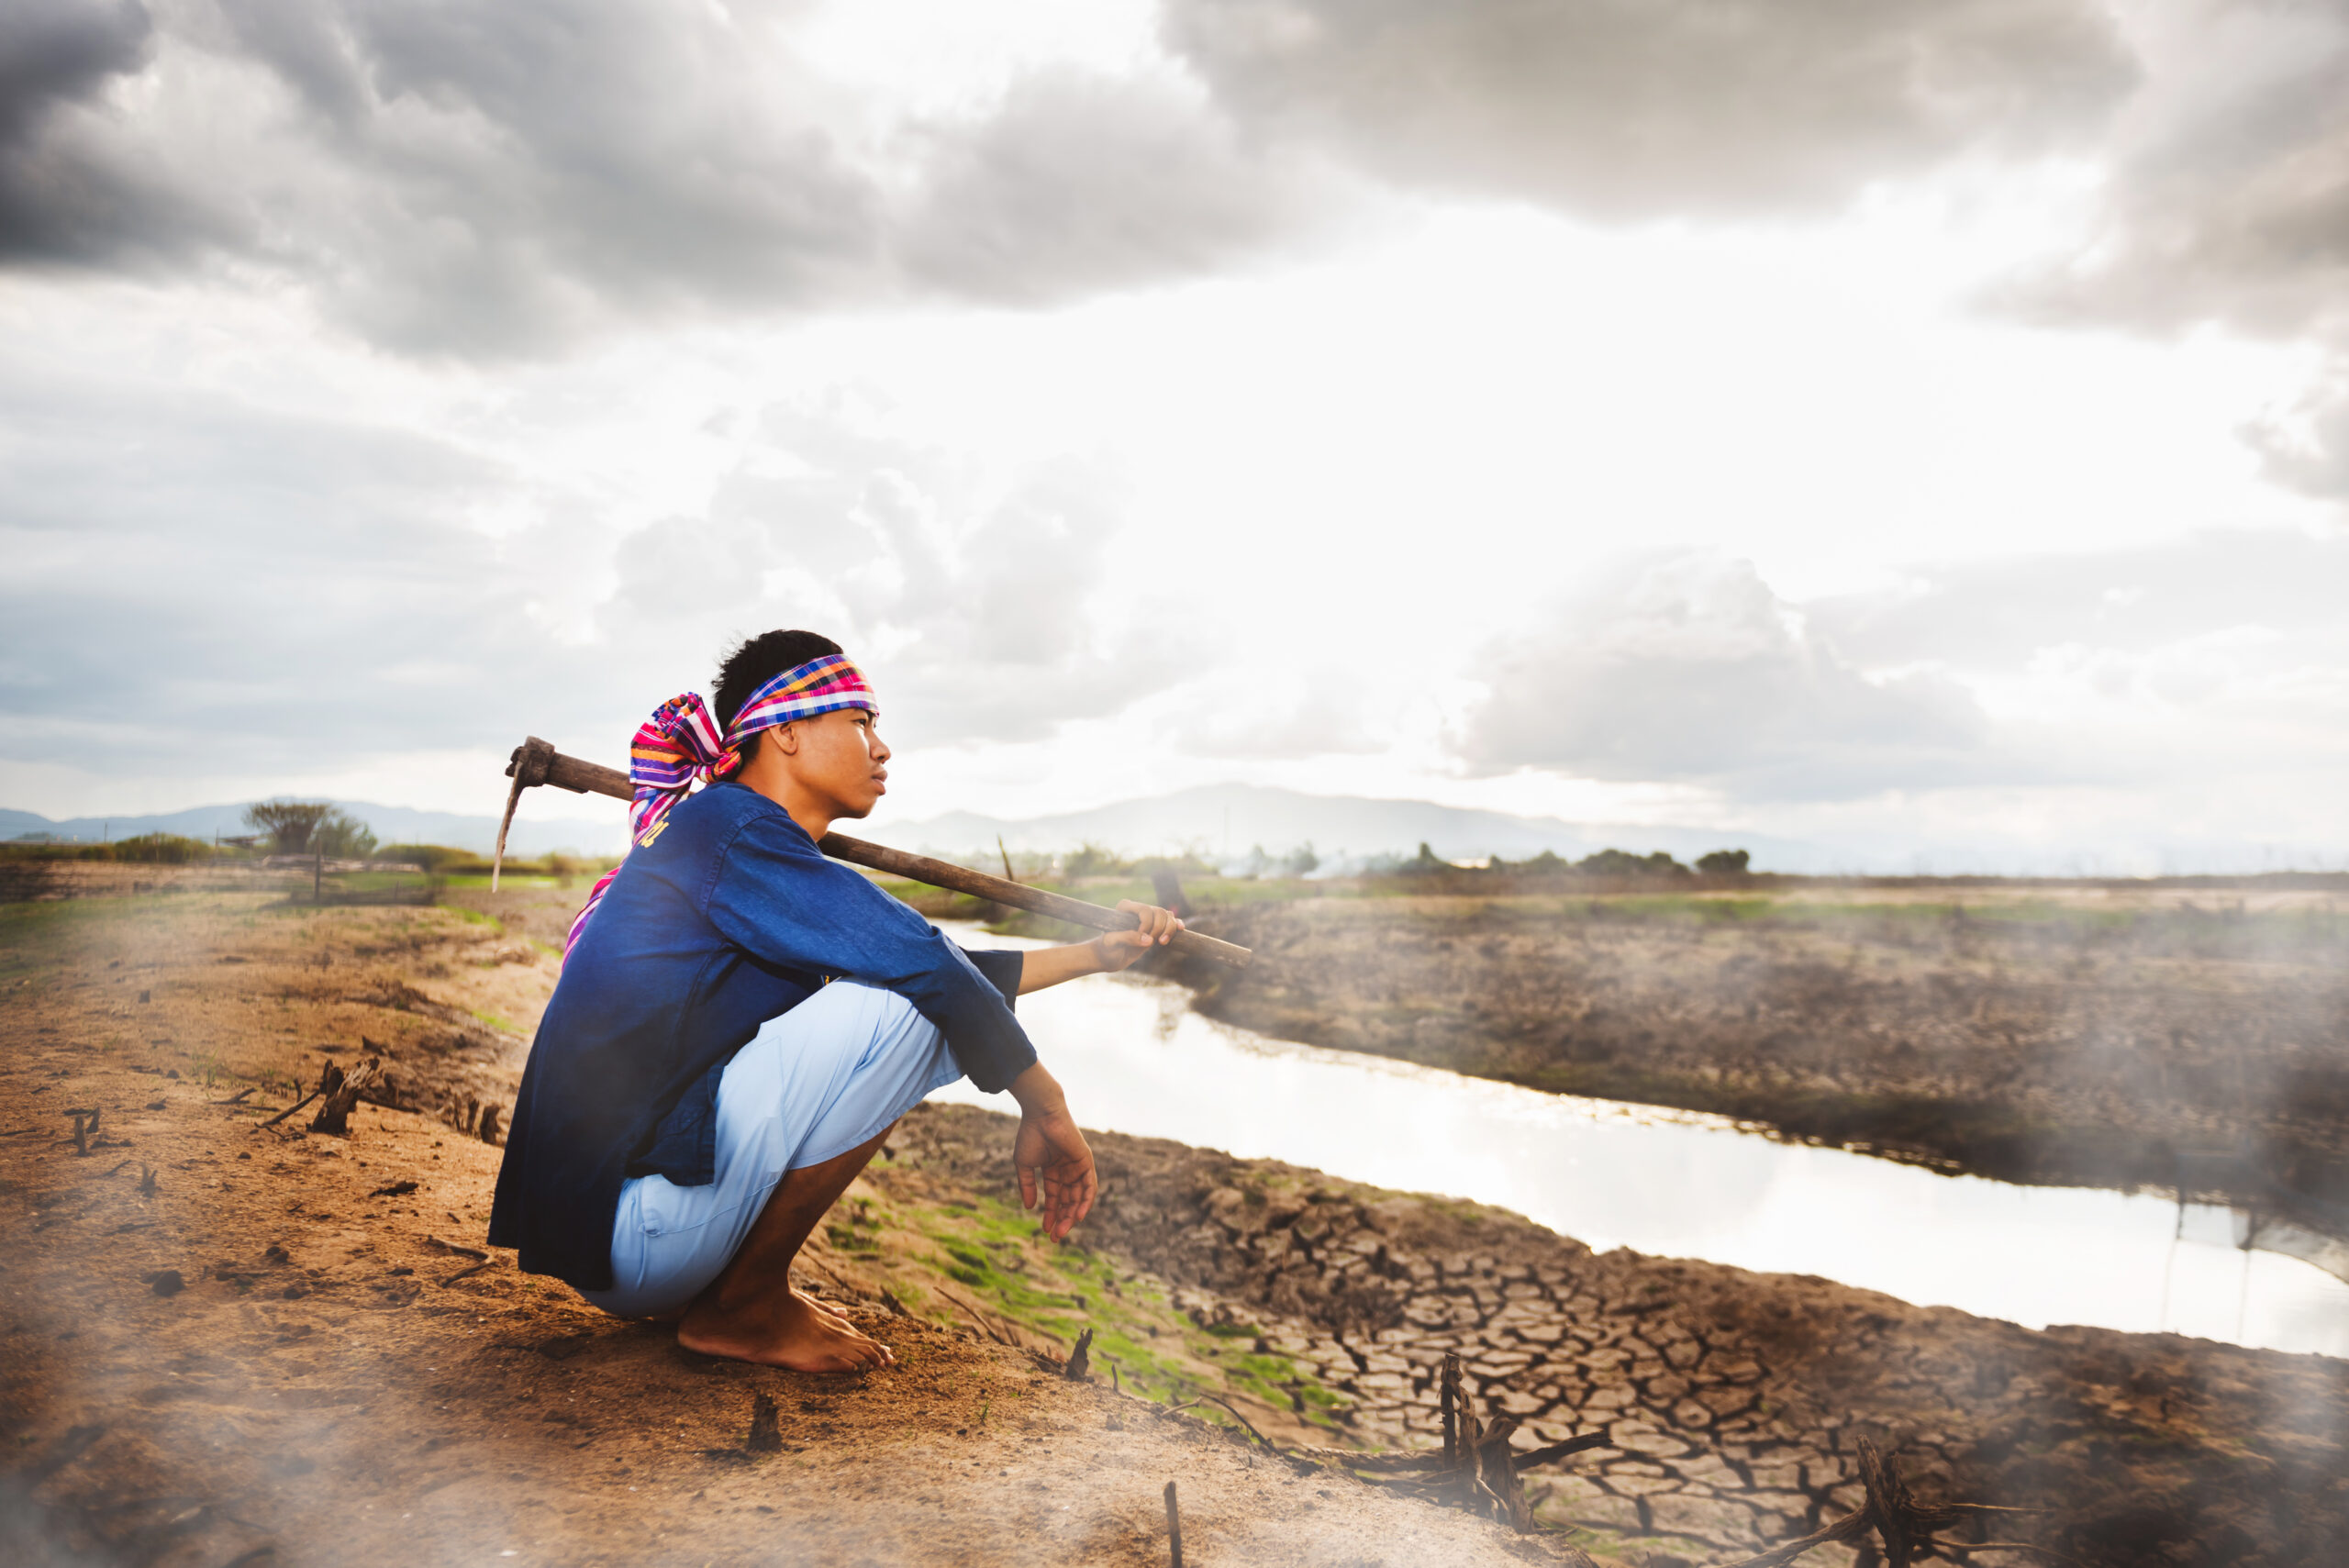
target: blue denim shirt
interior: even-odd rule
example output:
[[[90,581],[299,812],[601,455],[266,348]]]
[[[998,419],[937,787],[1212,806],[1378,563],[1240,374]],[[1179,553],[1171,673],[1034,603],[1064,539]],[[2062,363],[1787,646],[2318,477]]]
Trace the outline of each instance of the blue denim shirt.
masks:
[[[983,1091],[1001,1091],[1037,1057],[1011,1008],[1023,961],[1018,952],[970,954],[853,870],[826,859],[780,805],[730,781],[696,792],[637,842],[569,955],[537,1034],[513,1114],[490,1223],[491,1244],[518,1248],[524,1271],[552,1273],[584,1290],[611,1286],[610,1241],[622,1182],[651,1173],[690,1186],[714,1178],[714,1095],[722,1068],[766,1020],[787,1011],[829,980],[844,977],[897,992],[941,1029],[959,1066]]]

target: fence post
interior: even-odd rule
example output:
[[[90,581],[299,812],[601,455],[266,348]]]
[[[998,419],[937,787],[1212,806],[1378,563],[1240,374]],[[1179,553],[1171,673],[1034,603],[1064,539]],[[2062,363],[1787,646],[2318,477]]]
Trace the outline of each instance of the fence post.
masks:
[[[323,852],[321,849],[316,854],[314,860],[314,883],[313,898],[314,906],[322,904],[322,884]]]

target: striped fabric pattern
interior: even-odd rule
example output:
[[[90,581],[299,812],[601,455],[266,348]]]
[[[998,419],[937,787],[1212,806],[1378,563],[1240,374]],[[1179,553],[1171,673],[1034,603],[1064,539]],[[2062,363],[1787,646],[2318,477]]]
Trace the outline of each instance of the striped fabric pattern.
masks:
[[[635,735],[630,750],[632,844],[647,842],[667,813],[685,798],[695,784],[719,781],[740,770],[742,744],[755,732],[845,708],[877,712],[877,705],[860,670],[843,655],[827,655],[787,670],[762,684],[746,702],[722,737],[699,694],[687,692],[662,703]],[[598,880],[570,928],[564,947],[565,957],[619,869],[616,867]]]

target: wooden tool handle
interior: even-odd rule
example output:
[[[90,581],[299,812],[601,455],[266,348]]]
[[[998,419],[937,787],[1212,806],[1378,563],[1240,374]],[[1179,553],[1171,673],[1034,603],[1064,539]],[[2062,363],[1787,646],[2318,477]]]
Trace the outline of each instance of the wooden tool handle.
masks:
[[[1138,917],[930,858],[900,851],[837,833],[828,833],[818,847],[829,857],[1106,932],[1137,929]],[[632,801],[633,786],[626,773],[560,753],[549,743],[533,736],[515,751],[507,773],[516,780],[515,792],[540,784]],[[1168,944],[1169,950],[1245,968],[1252,962],[1252,951],[1188,929],[1177,933]]]

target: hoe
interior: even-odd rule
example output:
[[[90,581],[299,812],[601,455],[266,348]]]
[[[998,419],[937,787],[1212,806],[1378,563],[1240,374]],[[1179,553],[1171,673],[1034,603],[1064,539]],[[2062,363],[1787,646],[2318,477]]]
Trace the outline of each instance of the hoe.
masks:
[[[1140,922],[1131,915],[927,857],[906,853],[834,832],[826,834],[818,846],[825,855],[842,862],[1098,930],[1132,929]],[[493,888],[515,809],[524,789],[546,784],[579,794],[596,793],[623,801],[633,800],[633,784],[625,773],[560,753],[549,742],[532,736],[512,752],[507,773],[514,780],[498,832],[493,865]],[[1168,945],[1173,951],[1211,959],[1243,969],[1252,961],[1252,950],[1186,929],[1176,934]]]

